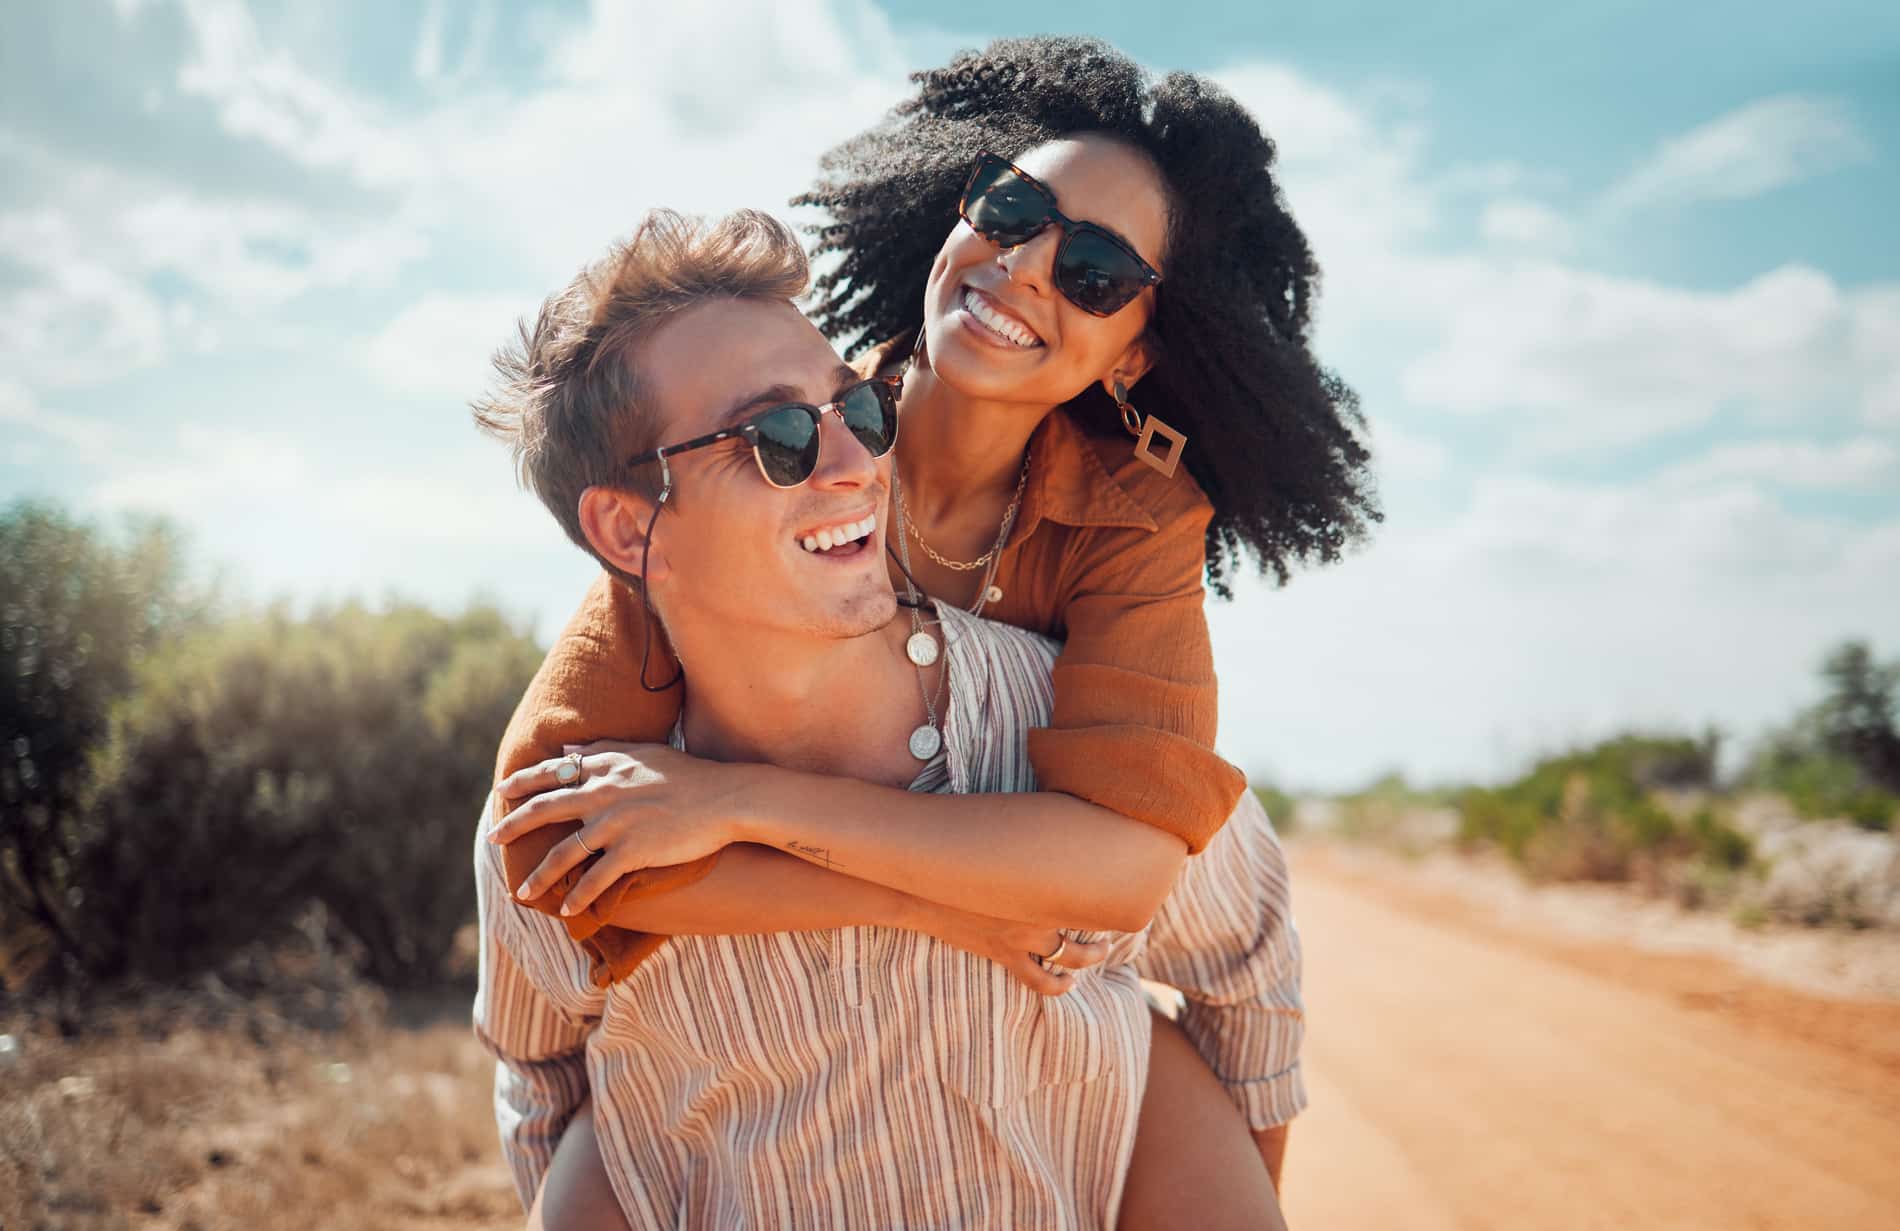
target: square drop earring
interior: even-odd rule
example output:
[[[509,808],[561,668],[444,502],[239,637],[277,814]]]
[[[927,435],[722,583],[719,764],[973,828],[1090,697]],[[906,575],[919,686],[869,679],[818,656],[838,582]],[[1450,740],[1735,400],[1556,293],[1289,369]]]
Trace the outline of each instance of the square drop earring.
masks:
[[[1166,477],[1172,477],[1177,469],[1186,441],[1186,436],[1151,414],[1145,418],[1128,401],[1126,384],[1118,380],[1113,384],[1113,396],[1128,432],[1137,438],[1135,457]],[[1158,436],[1166,446],[1166,454],[1156,454],[1153,442]]]

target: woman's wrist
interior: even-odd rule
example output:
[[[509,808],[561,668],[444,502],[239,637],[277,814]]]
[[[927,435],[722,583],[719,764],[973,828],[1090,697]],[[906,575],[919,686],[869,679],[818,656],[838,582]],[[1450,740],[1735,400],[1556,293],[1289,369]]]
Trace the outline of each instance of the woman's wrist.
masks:
[[[792,788],[795,781],[804,776],[797,772],[762,763],[729,765],[728,771],[734,775],[735,785],[728,820],[730,842],[745,842],[799,854],[793,844],[799,838],[788,814],[794,806],[798,794]]]

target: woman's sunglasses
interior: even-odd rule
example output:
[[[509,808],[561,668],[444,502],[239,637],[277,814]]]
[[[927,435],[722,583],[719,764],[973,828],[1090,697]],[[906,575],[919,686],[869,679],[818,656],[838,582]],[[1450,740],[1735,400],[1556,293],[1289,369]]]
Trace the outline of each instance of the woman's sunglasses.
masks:
[[[736,439],[749,443],[763,478],[772,486],[783,489],[795,488],[810,479],[816,468],[820,452],[822,415],[836,412],[850,432],[874,459],[884,457],[894,445],[898,427],[897,405],[901,375],[865,380],[844,389],[835,401],[822,406],[793,402],[773,406],[733,427],[630,457],[628,467],[666,459],[681,453]]]
[[[960,217],[978,234],[1005,250],[1024,244],[1052,224],[1064,231],[1055,259],[1055,285],[1062,294],[1083,311],[1106,318],[1127,305],[1146,287],[1159,285],[1162,276],[1122,239],[1096,223],[1072,220],[1058,210],[1054,194],[1045,185],[996,154],[982,153],[966,184],[959,208]]]

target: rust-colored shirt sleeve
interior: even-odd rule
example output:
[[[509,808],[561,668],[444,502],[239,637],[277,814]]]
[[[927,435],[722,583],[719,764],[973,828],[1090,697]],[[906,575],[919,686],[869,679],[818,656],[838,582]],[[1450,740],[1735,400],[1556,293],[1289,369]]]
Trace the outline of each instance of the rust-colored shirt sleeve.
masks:
[[[678,716],[682,692],[677,685],[662,692],[649,692],[639,681],[641,654],[650,627],[638,594],[603,572],[549,652],[514,713],[498,753],[497,778],[542,761],[563,756],[565,748],[606,739],[664,744]],[[666,938],[612,925],[616,909],[624,902],[690,884],[704,876],[718,860],[717,854],[686,865],[648,869],[620,878],[581,914],[562,921],[592,957],[595,982],[603,984],[623,977],[662,944]],[[580,828],[577,821],[542,827],[508,844],[502,852],[510,891],[524,882],[549,849]],[[577,868],[546,894],[523,905],[554,915],[581,873]],[[655,684],[670,677],[676,664],[662,639],[656,643],[648,673]]]
[[[1054,669],[1054,713],[1051,727],[1030,732],[1028,752],[1041,784],[1174,833],[1198,853],[1227,820],[1245,787],[1245,776],[1213,751],[1217,724],[1217,687],[1203,602],[1204,536],[1212,508],[1198,494],[1159,511],[1154,530],[1133,526],[1089,526],[1070,530],[1066,546],[1070,561],[1054,627],[1067,638]]]
[[[1067,793],[1177,835],[1197,853],[1225,823],[1245,786],[1245,776],[1214,752],[1218,713],[1217,688],[1204,606],[1205,535],[1213,507],[1185,469],[1165,477],[1136,458],[1132,440],[1088,427],[1090,408],[1081,404],[1060,408],[1046,418],[1030,442],[1030,474],[1018,527],[998,563],[996,595],[985,614],[1053,636],[1064,643],[1054,669],[1054,713],[1049,728],[1029,732],[1028,751],[1042,788]]]

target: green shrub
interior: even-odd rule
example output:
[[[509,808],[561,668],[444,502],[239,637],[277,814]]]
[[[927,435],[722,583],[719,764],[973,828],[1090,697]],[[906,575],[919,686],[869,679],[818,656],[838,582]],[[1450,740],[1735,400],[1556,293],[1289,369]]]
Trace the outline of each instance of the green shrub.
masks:
[[[49,889],[62,905],[58,944],[73,970],[97,978],[133,975],[170,979],[211,967],[245,945],[279,936],[316,899],[368,975],[393,985],[438,978],[457,931],[474,913],[468,846],[490,781],[495,744],[541,655],[529,638],[487,607],[449,618],[406,605],[377,612],[350,603],[299,619],[279,610],[225,621],[163,644],[142,657],[96,738],[83,783],[60,823],[58,849],[31,849],[28,863],[52,866]]]
[[[1821,700],[1801,713],[1791,724],[1765,739],[1752,760],[1746,778],[1752,786],[1785,794],[1802,816],[1814,819],[1844,819],[1871,830],[1891,829],[1900,807],[1900,663],[1877,664],[1865,642],[1846,642],[1832,650],[1823,661],[1820,672],[1827,688]]]
[[[13,960],[21,951],[74,953],[83,947],[73,931],[84,893],[72,880],[72,864],[83,843],[78,814],[92,752],[106,729],[110,707],[131,689],[136,668],[157,646],[203,625],[213,605],[207,594],[186,584],[181,539],[162,522],[132,521],[116,536],[43,505],[23,502],[0,513],[0,939],[7,941],[0,959],[0,982],[21,976]]]
[[[1813,819],[1843,819],[1872,830],[1889,830],[1900,811],[1900,799],[1870,782],[1864,770],[1851,759],[1829,750],[1812,721],[1798,721],[1790,727],[1767,738],[1746,775],[1751,786],[1784,794],[1802,817]]]
[[[1277,832],[1283,836],[1293,834],[1296,826],[1296,808],[1294,799],[1272,785],[1252,787]]]
[[[1717,741],[1712,733],[1700,739],[1676,736],[1626,735],[1542,761],[1520,780],[1499,788],[1469,788],[1459,796],[1460,836],[1465,842],[1495,844],[1539,878],[1565,880],[1624,880],[1632,875],[1640,858],[1701,851],[1704,840],[1692,825],[1686,833],[1652,793],[1659,788],[1707,788],[1713,780]],[[1712,851],[1723,843],[1710,828],[1707,841]]]
[[[473,915],[470,843],[506,718],[540,657],[530,640],[487,607],[450,619],[407,605],[380,612],[351,604],[297,619],[280,610],[228,622],[154,653],[137,671],[132,692],[113,709],[78,816],[67,890],[75,905],[71,953],[88,974],[172,978],[213,965],[239,947],[281,934],[310,900],[320,900],[370,976],[386,983],[424,982],[439,976],[457,929]]]

